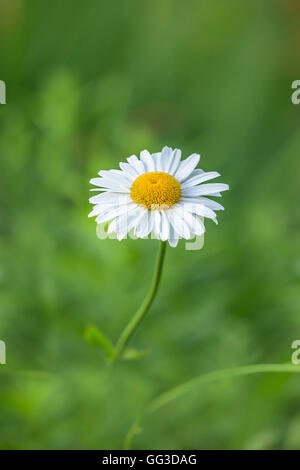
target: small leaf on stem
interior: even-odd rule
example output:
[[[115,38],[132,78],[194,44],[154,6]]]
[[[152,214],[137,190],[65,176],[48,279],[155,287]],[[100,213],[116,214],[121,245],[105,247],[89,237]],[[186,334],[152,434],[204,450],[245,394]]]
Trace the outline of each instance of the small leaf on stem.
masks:
[[[84,335],[85,339],[93,346],[94,346],[103,350],[106,354],[109,359],[113,359],[115,355],[115,352],[109,340],[98,328],[93,325],[91,325],[85,328]]]

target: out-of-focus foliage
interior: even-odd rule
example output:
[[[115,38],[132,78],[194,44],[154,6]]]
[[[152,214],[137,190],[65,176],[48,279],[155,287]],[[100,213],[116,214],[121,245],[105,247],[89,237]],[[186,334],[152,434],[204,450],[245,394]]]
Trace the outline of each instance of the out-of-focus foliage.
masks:
[[[0,242],[0,336],[7,344],[7,366],[0,366],[0,448],[119,448],[130,424],[152,397],[176,384],[208,370],[260,362],[290,362],[292,340],[300,339],[300,263],[299,242],[300,106],[291,104],[291,82],[299,78],[299,3],[292,0],[257,0],[250,2],[214,0],[153,0],[106,1],[92,0],[0,0],[0,78],[7,83],[7,104],[0,106],[1,237]],[[219,171],[232,190],[222,197],[226,210],[220,214],[218,227],[208,221],[204,248],[199,251],[185,251],[183,242],[177,249],[169,249],[159,294],[147,318],[130,346],[149,351],[144,358],[107,367],[103,354],[84,340],[84,329],[89,324],[96,325],[114,340],[144,296],[151,277],[158,243],[153,240],[102,241],[97,238],[95,221],[88,220],[89,179],[101,169],[116,168],[120,160],[145,148],[156,152],[164,145],[182,148],[185,156],[193,152],[201,153],[201,168]],[[280,374],[237,379],[206,386],[148,418],[134,444],[139,448],[300,448],[299,378]]]

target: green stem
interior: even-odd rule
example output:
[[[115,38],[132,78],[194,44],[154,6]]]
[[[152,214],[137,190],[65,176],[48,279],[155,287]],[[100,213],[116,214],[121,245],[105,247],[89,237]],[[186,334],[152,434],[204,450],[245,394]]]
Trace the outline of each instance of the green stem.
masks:
[[[166,242],[160,242],[159,250],[157,260],[156,266],[152,283],[149,291],[141,306],[140,307],[122,332],[116,344],[114,362],[121,356],[125,349],[130,339],[141,322],[145,316],[151,305],[156,295],[161,277],[166,248]]]

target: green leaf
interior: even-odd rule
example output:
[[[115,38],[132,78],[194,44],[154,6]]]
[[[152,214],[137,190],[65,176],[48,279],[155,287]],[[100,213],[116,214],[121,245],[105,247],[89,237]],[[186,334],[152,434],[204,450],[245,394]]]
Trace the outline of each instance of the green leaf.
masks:
[[[115,354],[115,352],[109,340],[98,328],[93,325],[91,325],[85,328],[84,335],[85,339],[93,346],[94,346],[103,350],[106,354],[109,359],[113,359]]]

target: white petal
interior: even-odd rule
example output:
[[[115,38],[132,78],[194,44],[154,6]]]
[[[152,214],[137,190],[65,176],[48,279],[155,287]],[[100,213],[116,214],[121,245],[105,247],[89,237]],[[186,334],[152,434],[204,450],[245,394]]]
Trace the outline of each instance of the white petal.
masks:
[[[185,221],[182,212],[183,211],[179,208],[175,207],[167,211],[168,218],[174,229],[180,237],[187,239],[191,238],[190,237],[190,231],[188,226]]]
[[[183,189],[182,194],[184,196],[194,196],[207,195],[211,195],[217,192],[219,192],[224,191],[229,189],[229,187],[227,184],[217,183],[210,183],[206,184],[203,184],[199,186]]]
[[[155,165],[151,155],[147,150],[143,150],[140,154],[140,157],[144,164],[144,166],[146,170],[146,172],[154,172],[155,170]]]
[[[175,174],[175,178],[180,182],[184,181],[191,173],[195,168],[199,162],[200,158],[200,155],[196,154],[192,154],[186,159],[181,162],[178,169]]]
[[[121,204],[120,202],[116,204],[115,201],[108,202],[103,202],[95,205],[92,211],[88,216],[89,217],[97,216],[101,214],[104,214],[119,207],[126,206],[132,202],[130,198],[128,199],[130,200],[124,200]]]
[[[139,218],[143,210],[141,210],[138,206],[136,210],[137,211],[135,211],[128,213],[123,214],[115,218],[108,228],[108,233],[115,232],[118,236],[119,234],[118,239],[120,240],[124,238],[131,229],[135,227],[136,222]]]
[[[188,177],[182,185],[183,190],[185,188],[194,186],[204,182],[215,178],[220,176],[221,175],[217,172],[203,172],[197,175]]]
[[[196,216],[186,211],[185,211],[183,215],[184,219],[188,226],[191,233],[201,237],[205,231],[205,227],[201,220]]]
[[[143,163],[138,159],[136,155],[133,155],[128,158],[127,159],[128,163],[136,170],[139,175],[145,173],[145,168]]]
[[[163,170],[161,171],[168,173],[172,162],[173,153],[172,148],[166,146],[162,149],[161,154],[161,165]]]
[[[128,163],[124,162],[120,162],[120,164],[119,165],[122,170],[131,181],[134,181],[139,175],[135,168]]]
[[[128,194],[111,192],[104,192],[90,198],[89,197],[89,202],[93,204],[98,204],[103,203],[105,204],[110,203],[114,203],[116,206],[124,203],[125,202],[132,202],[131,198]]]
[[[155,236],[159,239],[160,239],[161,227],[160,228],[161,222],[161,215],[159,210],[152,210],[151,213],[153,224],[153,229]]]
[[[129,193],[130,189],[130,184],[125,185],[118,181],[113,181],[105,178],[101,178],[101,186],[103,190],[106,189],[108,189],[115,192],[122,192]]]
[[[142,216],[139,220],[138,223],[135,228],[135,233],[137,237],[142,238],[146,237],[151,232],[152,228],[152,220],[150,210],[149,212],[146,208]]]
[[[103,188],[97,187],[99,188],[92,188],[88,191],[96,192],[94,191],[101,191],[105,192],[110,190],[108,190]]]
[[[134,219],[131,225],[130,226],[130,230],[133,229],[136,236],[136,229],[139,224],[141,219],[144,217],[145,213],[148,213],[148,211],[146,208],[139,206],[138,205],[136,213],[135,211],[134,214]]]
[[[124,189],[128,189],[131,187],[132,181],[126,176],[124,172],[120,170],[116,170],[104,171],[103,170],[99,172],[99,174],[102,178],[101,179],[101,186],[111,188],[115,187],[119,187]]]
[[[165,211],[161,211],[161,240],[164,241],[168,240],[170,233],[170,223]]]
[[[99,176],[100,176],[108,180],[115,181],[117,181],[123,184],[128,185],[130,182],[126,175],[125,174],[122,170],[117,170],[113,169],[111,170],[101,170],[98,172]]]
[[[218,210],[224,210],[224,207],[220,204],[215,201],[205,197],[194,197],[196,198],[188,197],[182,197],[180,200],[180,202],[184,202],[198,204],[202,204],[211,209],[215,211]]]
[[[190,175],[190,177],[191,177],[204,173],[204,170],[202,169],[197,168],[195,169],[194,169]]]
[[[169,174],[174,175],[176,172],[178,168],[181,158],[181,150],[177,149],[175,149],[172,156],[172,161],[169,170]]]
[[[163,168],[161,160],[161,152],[156,153],[152,154],[152,158],[155,166],[155,171],[163,171]]]
[[[172,247],[176,247],[178,243],[179,239],[178,235],[175,232],[172,226],[170,226],[170,233],[168,241],[169,241],[169,245]]]
[[[109,221],[122,214],[127,213],[133,210],[136,210],[137,206],[134,202],[129,204],[105,211],[95,219],[98,224],[100,223]]]
[[[90,179],[90,184],[98,186],[101,186],[102,178],[99,178],[98,177]]]
[[[184,213],[187,212],[196,214],[200,216],[209,218],[213,220],[217,223],[216,220],[216,216],[215,212],[206,206],[200,203],[196,204],[191,202],[185,202],[185,203],[181,201],[181,202],[177,204],[177,206],[182,207]]]
[[[117,204],[114,202],[106,202],[100,203],[95,205],[92,212],[89,215],[89,217],[92,217],[99,214],[104,213],[122,206],[127,205],[132,202],[130,198],[129,201],[124,201],[123,203],[119,203]]]
[[[130,191],[130,186],[129,184],[125,185],[122,184],[116,180],[115,181],[100,177],[102,178],[92,178],[90,181],[91,184],[101,187],[101,190],[107,190],[107,189],[111,190],[115,192],[121,192],[126,193]]]

